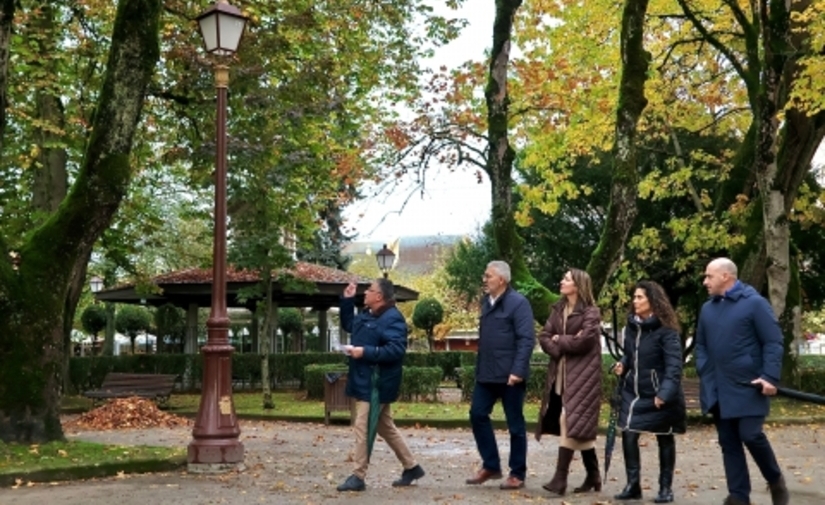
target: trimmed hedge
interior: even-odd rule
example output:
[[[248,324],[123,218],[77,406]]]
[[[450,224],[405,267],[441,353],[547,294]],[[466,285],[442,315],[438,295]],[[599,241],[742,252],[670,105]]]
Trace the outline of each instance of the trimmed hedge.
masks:
[[[70,357],[67,381],[68,392],[76,394],[86,390],[99,388],[107,372],[174,374],[182,377],[183,389],[190,390],[199,387],[203,372],[202,355],[166,354],[80,357]],[[476,353],[471,351],[449,351],[431,353],[407,352],[404,362],[405,367],[424,368],[437,368],[441,370],[439,381],[446,379],[455,379],[462,391],[462,398],[469,400],[472,392]],[[299,353],[274,354],[269,356],[270,383],[282,383],[297,382],[299,388],[310,387],[304,371],[308,365],[335,365],[346,369],[346,356],[340,353],[326,353],[308,352]],[[825,355],[804,355],[799,357],[800,379],[800,390],[825,396]],[[233,380],[253,387],[261,385],[261,355],[249,353],[245,354],[233,353]],[[533,353],[533,361],[528,387],[528,398],[541,398],[546,372],[546,355],[538,351]],[[410,390],[409,394],[430,398],[432,386],[429,382],[416,390]],[[603,396],[609,398],[616,381],[607,375],[603,383]],[[603,355],[602,363],[603,373],[607,374],[614,361],[610,355]],[[684,368],[684,377],[696,377],[696,372],[691,360]]]
[[[189,390],[199,387],[203,371],[201,354],[190,355],[178,354],[133,355],[72,357],[69,362],[68,387],[70,392],[76,393],[100,387],[107,372],[174,374],[182,377],[184,389]],[[346,356],[340,353],[305,352],[297,353],[273,354],[269,356],[270,383],[277,384],[297,382],[300,389],[306,388],[305,368],[309,365],[332,364],[346,366]],[[456,371],[463,363],[475,363],[475,353],[466,351],[448,351],[431,353],[409,352],[405,355],[404,366],[429,368],[436,367],[441,370],[441,380],[455,377]],[[261,384],[261,355],[252,353],[232,353],[233,380],[252,386]]]
[[[443,369],[439,367],[413,367],[404,366],[400,391],[400,399],[407,401],[413,401],[428,400],[434,402],[438,400],[438,387],[443,377]]]
[[[441,381],[443,370],[438,367],[412,367],[404,366],[400,391],[400,399],[406,401],[418,401],[423,400],[436,401],[438,385]],[[325,373],[346,373],[348,367],[334,364],[325,364],[323,365],[307,365],[304,371],[306,382],[307,399],[324,400],[324,389]]]
[[[544,353],[536,352],[533,356],[530,368],[530,374],[528,378],[526,395],[528,401],[541,401],[547,377],[547,365],[550,359],[535,359],[547,357]],[[617,380],[610,370],[615,361],[609,354],[602,354],[602,398],[606,401],[610,399],[617,385]],[[472,397],[472,392],[475,382],[475,366],[464,366],[461,370],[460,377],[463,400],[470,401]]]

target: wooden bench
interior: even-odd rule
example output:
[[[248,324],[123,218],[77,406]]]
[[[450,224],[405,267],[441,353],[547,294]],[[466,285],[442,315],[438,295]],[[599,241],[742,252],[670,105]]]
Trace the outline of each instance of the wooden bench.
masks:
[[[699,378],[682,378],[682,385],[685,397],[686,405],[687,409],[700,409],[699,392]]]
[[[137,397],[153,399],[162,407],[168,406],[168,401],[178,379],[178,375],[162,374],[118,373],[110,372],[105,377],[99,389],[84,391],[83,396],[93,399],[93,406],[107,399],[116,398]]]

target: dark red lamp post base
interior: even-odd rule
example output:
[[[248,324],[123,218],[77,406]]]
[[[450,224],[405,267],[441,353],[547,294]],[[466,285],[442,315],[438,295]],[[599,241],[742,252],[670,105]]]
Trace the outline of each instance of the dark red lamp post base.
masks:
[[[228,328],[215,328],[209,327],[209,334],[223,334],[223,338],[210,335],[209,340],[226,343],[208,344],[202,348],[204,359],[202,394],[198,413],[193,430],[193,438],[188,447],[188,471],[195,473],[219,473],[243,468],[244,446],[239,440],[240,430],[237,420],[232,397],[232,383],[231,358],[234,348],[228,344],[226,337]]]

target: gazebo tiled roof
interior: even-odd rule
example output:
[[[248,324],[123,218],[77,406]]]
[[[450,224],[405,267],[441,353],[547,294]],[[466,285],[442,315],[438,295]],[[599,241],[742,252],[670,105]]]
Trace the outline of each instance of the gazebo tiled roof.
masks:
[[[273,284],[273,300],[282,307],[310,307],[322,310],[337,305],[344,287],[351,282],[356,282],[358,286],[357,303],[362,303],[364,292],[372,280],[351,273],[320,265],[297,261],[292,267],[279,270],[273,273],[276,279],[285,276],[314,285],[314,290],[287,289],[280,281]],[[99,291],[95,295],[96,300],[123,303],[145,303],[158,306],[169,303],[185,308],[194,303],[202,307],[210,307],[211,301],[212,269],[191,268],[159,275],[152,279],[152,283],[162,291],[158,294],[138,295],[135,284],[126,284]],[[227,306],[253,308],[257,300],[253,299],[242,301],[237,297],[240,290],[251,287],[260,281],[260,275],[255,271],[240,269],[229,266],[226,274],[227,290]],[[397,301],[410,301],[418,298],[418,292],[398,285],[395,288]]]

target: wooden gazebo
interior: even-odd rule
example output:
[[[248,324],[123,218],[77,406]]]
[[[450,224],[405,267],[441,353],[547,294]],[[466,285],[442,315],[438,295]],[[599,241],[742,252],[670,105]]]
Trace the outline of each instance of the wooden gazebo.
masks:
[[[329,267],[303,262],[297,262],[291,267],[273,272],[274,281],[271,300],[280,307],[311,308],[319,313],[319,333],[326,335],[326,313],[330,308],[338,306],[340,297],[345,287],[351,282],[357,282],[356,306],[362,306],[364,293],[373,280]],[[140,304],[159,306],[169,303],[187,310],[187,327],[197,326],[197,310],[201,307],[209,307],[211,303],[212,281],[212,269],[191,268],[159,275],[151,279],[152,292],[139,288],[135,283],[129,283],[98,291],[94,295],[96,300],[117,303]],[[226,273],[227,291],[227,307],[253,310],[261,298],[252,297],[241,298],[242,290],[253,287],[261,281],[259,273],[229,266]],[[397,302],[418,300],[418,292],[396,284],[395,293]],[[197,345],[188,334],[184,352],[197,352]]]

